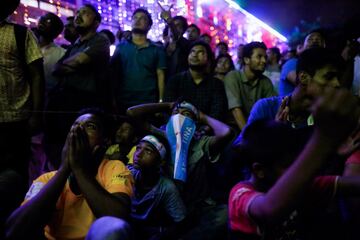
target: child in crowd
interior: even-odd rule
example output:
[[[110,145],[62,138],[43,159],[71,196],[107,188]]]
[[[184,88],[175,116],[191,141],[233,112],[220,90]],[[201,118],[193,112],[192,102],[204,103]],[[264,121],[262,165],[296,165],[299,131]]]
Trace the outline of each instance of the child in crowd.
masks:
[[[171,148],[172,157],[171,161],[166,161],[167,174],[176,179],[178,188],[183,199],[188,213],[189,221],[191,226],[181,238],[184,239],[219,239],[223,237],[226,231],[227,211],[227,205],[215,202],[211,195],[212,193],[213,181],[218,181],[211,175],[210,167],[219,160],[220,153],[226,145],[231,140],[231,132],[229,127],[223,123],[200,112],[191,104],[187,102],[180,102],[178,103],[169,103],[147,104],[139,105],[128,109],[127,114],[135,120],[139,129],[145,132],[158,134],[167,138]],[[150,124],[146,119],[156,113],[172,111],[172,115],[166,126],[166,131],[157,128]],[[198,139],[193,135],[197,124],[208,125],[213,132],[213,136],[202,136]]]
[[[175,239],[178,235],[184,225],[184,221],[186,214],[186,208],[174,183],[169,179],[163,176],[161,172],[161,166],[163,165],[167,155],[166,144],[166,139],[161,139],[159,136],[147,135],[137,145],[134,155],[133,164],[129,164],[128,168],[131,172],[135,180],[134,194],[132,198],[131,224],[134,230],[137,239],[145,240],[146,239]]]
[[[135,146],[138,140],[137,133],[130,119],[126,117],[121,117],[117,122],[117,126],[114,134],[113,135],[111,140],[112,144],[107,150],[105,154],[105,157],[111,160],[120,160],[124,162],[124,164],[132,163],[134,153],[136,148]]]

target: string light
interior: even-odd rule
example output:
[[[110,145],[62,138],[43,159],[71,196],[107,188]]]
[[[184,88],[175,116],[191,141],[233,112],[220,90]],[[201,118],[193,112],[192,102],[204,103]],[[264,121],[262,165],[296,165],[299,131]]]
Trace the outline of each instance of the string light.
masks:
[[[237,46],[241,43],[245,43],[256,40],[261,41],[265,41],[268,47],[278,45],[287,40],[283,36],[255,17],[244,10],[232,0],[214,0],[210,1],[206,0],[160,0],[161,5],[166,9],[171,5],[175,6],[171,9],[172,16],[181,15],[186,17],[189,23],[195,23],[200,28],[202,33],[206,33],[214,38],[214,44],[223,41],[228,43],[230,50],[235,51]],[[132,14],[135,9],[139,7],[144,7],[151,13],[154,23],[148,35],[151,40],[157,41],[162,39],[162,34],[165,24],[160,17],[161,9],[156,3],[157,0],[82,0],[82,4],[92,4],[102,16],[103,22],[99,29],[107,28],[115,33],[120,27],[124,30],[131,30],[131,24]],[[41,6],[40,2],[45,2],[52,5],[56,8],[56,14],[64,20],[68,16],[75,13],[75,10],[81,6],[76,6],[76,0],[21,0],[21,5],[15,14],[16,22],[25,24],[31,26],[35,24],[28,19],[35,19],[47,12],[43,9],[38,9],[23,3],[30,2],[38,2],[39,8]]]

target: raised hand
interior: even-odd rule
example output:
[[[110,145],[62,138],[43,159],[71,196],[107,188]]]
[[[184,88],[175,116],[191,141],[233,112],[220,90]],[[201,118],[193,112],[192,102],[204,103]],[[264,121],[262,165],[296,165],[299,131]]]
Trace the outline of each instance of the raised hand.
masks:
[[[339,143],[343,142],[355,129],[357,125],[360,114],[360,110],[358,105],[357,100],[349,91],[342,89],[334,89],[328,88],[325,92],[323,96],[318,99],[315,103],[312,108],[312,112],[314,117],[315,125],[315,129],[323,135],[326,136],[334,142]]]
[[[281,122],[286,122],[289,114],[289,108],[288,106],[289,96],[287,96],[283,98],[280,106],[275,117],[275,120]]]
[[[173,3],[168,9],[167,11],[162,5],[161,5],[159,1],[157,1],[158,6],[160,7],[162,11],[161,12],[160,16],[163,20],[168,21],[170,18],[171,20],[171,10],[173,6]]]
[[[85,170],[88,168],[87,165],[90,165],[91,157],[91,149],[89,143],[88,137],[85,131],[82,126],[79,125],[72,128],[70,134],[69,155],[69,162],[70,166],[73,171],[80,170]]]

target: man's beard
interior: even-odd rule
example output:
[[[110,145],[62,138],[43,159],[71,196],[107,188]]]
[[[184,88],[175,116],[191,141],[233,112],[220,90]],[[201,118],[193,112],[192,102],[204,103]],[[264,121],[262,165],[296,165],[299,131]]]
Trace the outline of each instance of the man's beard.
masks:
[[[89,30],[89,28],[78,26],[75,27],[75,28],[78,34],[79,33],[81,35],[82,35],[88,32]]]
[[[255,76],[260,76],[264,73],[265,69],[264,70],[252,69],[251,69]]]
[[[135,28],[133,28],[132,31],[132,33],[137,34],[146,35],[148,31],[143,29]]]
[[[203,72],[206,70],[207,66],[207,64],[197,65],[195,65],[189,64],[189,68],[194,71]]]

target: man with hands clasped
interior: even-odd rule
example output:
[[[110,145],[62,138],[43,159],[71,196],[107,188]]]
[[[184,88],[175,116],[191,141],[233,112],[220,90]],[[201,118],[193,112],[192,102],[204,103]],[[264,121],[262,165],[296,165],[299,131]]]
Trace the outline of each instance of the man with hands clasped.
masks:
[[[106,119],[100,111],[90,109],[77,118],[70,129],[62,154],[62,164],[58,170],[44,174],[34,181],[28,192],[22,205],[10,217],[7,222],[8,229],[7,234],[8,239],[26,239],[26,236],[44,236],[49,239],[84,239],[91,225],[95,219],[104,216],[114,216],[120,218],[126,218],[130,211],[130,198],[133,181],[130,173],[121,161],[102,159],[103,155],[102,146],[107,135]]]

